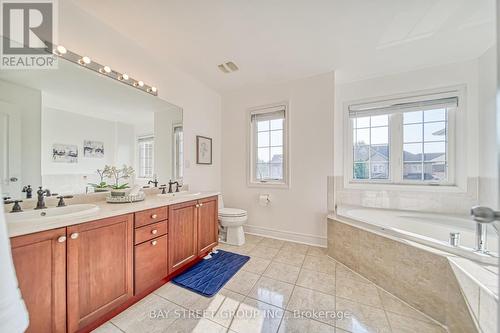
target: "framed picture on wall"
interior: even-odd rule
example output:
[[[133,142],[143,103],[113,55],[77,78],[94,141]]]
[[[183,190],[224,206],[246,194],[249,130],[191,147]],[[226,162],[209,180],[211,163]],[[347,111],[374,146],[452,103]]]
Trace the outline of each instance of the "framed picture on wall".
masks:
[[[212,163],[212,139],[207,137],[200,136],[196,136],[197,158],[197,164],[206,164],[211,165]]]

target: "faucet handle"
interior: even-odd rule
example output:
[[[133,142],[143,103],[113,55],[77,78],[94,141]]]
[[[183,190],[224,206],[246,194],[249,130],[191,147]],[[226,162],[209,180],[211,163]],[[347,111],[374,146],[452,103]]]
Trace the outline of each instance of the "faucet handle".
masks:
[[[66,206],[66,204],[64,200],[65,199],[69,199],[74,197],[71,195],[60,195],[62,196],[57,196],[57,197],[59,200],[57,206],[58,207],[62,207]]]
[[[164,184],[162,185],[160,185],[159,190],[160,188],[162,192],[160,193],[162,194],[166,194],[166,186],[168,185]]]
[[[11,211],[10,212],[12,213],[21,212],[23,211],[20,205],[18,204],[21,202],[23,202],[23,200],[8,200],[3,203],[8,204],[14,204]]]

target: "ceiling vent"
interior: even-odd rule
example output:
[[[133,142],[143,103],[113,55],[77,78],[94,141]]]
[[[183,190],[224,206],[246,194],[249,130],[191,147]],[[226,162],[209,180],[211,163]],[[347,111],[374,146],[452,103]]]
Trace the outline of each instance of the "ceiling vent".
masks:
[[[226,74],[240,70],[239,69],[238,67],[234,62],[230,61],[222,64],[220,64],[218,66],[219,70]]]

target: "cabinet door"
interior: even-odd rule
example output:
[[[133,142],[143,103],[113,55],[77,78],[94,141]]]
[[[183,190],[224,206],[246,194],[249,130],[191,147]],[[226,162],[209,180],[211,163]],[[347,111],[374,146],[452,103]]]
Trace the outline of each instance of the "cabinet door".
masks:
[[[196,201],[188,202],[170,206],[169,211],[168,234],[169,241],[168,242],[169,274],[195,259],[197,255],[197,216],[198,210]]]
[[[29,326],[26,332],[36,333],[41,332],[64,333],[66,328],[66,228],[62,228],[11,238],[12,254],[20,289],[29,313]]]
[[[198,254],[202,254],[207,252],[217,245],[218,241],[218,204],[217,197],[212,197],[200,200],[199,199],[198,218]]]
[[[168,275],[167,256],[167,235],[163,235],[163,236],[150,240],[135,246],[135,251],[134,255],[135,261],[135,294],[137,295],[150,287]]]
[[[133,294],[133,215],[130,214],[67,227],[68,239],[67,247],[68,311],[68,332],[74,332],[94,321],[106,313],[128,300]]]

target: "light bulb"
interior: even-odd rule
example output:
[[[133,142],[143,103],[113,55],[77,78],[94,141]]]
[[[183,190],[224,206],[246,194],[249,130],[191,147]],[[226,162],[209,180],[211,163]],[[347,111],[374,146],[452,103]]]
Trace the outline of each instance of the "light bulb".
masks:
[[[91,63],[91,59],[87,56],[85,56],[83,57],[79,60],[79,63],[82,65],[87,65]]]
[[[121,80],[125,80],[126,82],[129,78],[129,77],[128,75],[124,73],[123,75],[122,73],[121,77],[120,75],[118,79]]]
[[[153,86],[152,88],[151,86],[151,91],[155,93],[157,92],[157,88]]]
[[[60,45],[58,46],[57,46],[56,50],[59,55],[63,55],[67,53],[67,49],[64,46]]]
[[[108,66],[104,66],[104,67],[100,69],[101,74],[102,73],[106,73],[107,74],[111,73],[111,68]]]
[[[139,87],[143,87],[144,86],[144,82],[142,81],[138,81],[138,83],[137,83]]]

